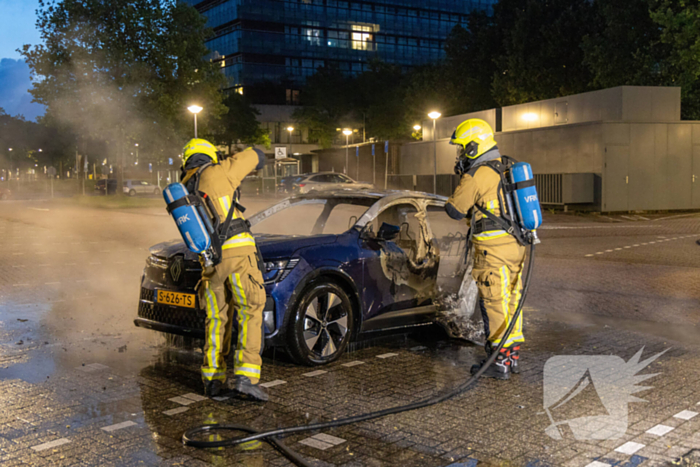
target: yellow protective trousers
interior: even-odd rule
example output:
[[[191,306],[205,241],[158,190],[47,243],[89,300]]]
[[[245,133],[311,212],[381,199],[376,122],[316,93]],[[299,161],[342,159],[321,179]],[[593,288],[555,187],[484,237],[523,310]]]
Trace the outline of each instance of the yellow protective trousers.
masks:
[[[485,334],[489,342],[496,344],[500,343],[515,313],[522,294],[522,277],[525,255],[525,247],[519,244],[512,236],[508,236],[483,242],[475,242],[475,257],[472,275],[478,286],[480,297],[480,306],[484,323]],[[524,342],[522,327],[522,310],[518,320],[504,347],[509,347],[515,343]]]
[[[242,256],[226,257],[215,267],[204,268],[198,292],[200,304],[206,311],[204,362],[201,368],[203,382],[216,379],[226,382],[226,359],[229,354],[231,345],[233,317],[237,318],[238,330],[236,348],[234,358],[234,374],[247,376],[254,385],[259,381],[261,372],[263,341],[263,310],[266,299],[262,275],[258,266],[256,254],[252,253]]]

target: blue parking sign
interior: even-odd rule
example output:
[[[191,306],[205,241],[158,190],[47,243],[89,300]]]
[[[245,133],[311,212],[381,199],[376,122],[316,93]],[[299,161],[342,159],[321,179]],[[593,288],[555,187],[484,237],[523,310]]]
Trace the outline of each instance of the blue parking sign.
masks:
[[[167,159],[169,160],[169,165],[173,165],[173,159],[171,158]]]
[[[372,156],[375,156],[375,144],[372,144]]]
[[[356,149],[356,157],[359,157],[359,146],[357,146]]]
[[[385,141],[384,150],[385,153],[388,153],[389,149],[389,141],[387,141],[389,140]]]

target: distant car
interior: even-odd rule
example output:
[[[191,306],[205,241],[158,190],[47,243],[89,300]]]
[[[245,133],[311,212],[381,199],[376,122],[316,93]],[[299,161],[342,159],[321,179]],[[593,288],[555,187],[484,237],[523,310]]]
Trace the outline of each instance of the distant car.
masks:
[[[281,193],[295,193],[295,186],[301,181],[308,177],[311,174],[302,174],[300,175],[296,175],[288,176],[281,178],[278,187]]]
[[[116,194],[117,188],[117,179],[102,179],[97,181],[95,184],[94,190],[101,194]]]
[[[144,195],[159,195],[162,190],[158,186],[150,184],[149,182],[142,180],[124,180],[123,185],[123,192],[131,196],[135,196],[139,194]]]
[[[267,298],[263,313],[264,331],[267,345],[284,348],[298,363],[309,365],[326,364],[336,359],[343,353],[349,342],[361,334],[429,325],[436,321],[439,302],[435,293],[441,290],[459,288],[466,269],[466,224],[453,221],[444,211],[445,197],[415,192],[380,192],[348,190],[328,190],[293,196],[251,217],[252,230],[265,263],[263,275]],[[180,239],[151,247],[142,278],[136,326],[166,333],[203,339],[206,315],[198,301],[194,288],[201,278],[201,266],[197,257]]]
[[[297,179],[292,181],[292,192],[299,193],[307,193],[312,191],[333,190],[348,188],[355,189],[374,189],[373,185],[366,183],[358,182],[343,174],[332,172],[322,172],[318,173],[306,174],[301,176]]]
[[[11,191],[7,188],[0,187],[0,200],[6,200],[11,198]]]

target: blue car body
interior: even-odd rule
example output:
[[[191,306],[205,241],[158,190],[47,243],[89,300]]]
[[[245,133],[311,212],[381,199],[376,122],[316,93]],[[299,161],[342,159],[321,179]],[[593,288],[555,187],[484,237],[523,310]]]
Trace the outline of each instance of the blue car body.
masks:
[[[436,307],[435,296],[441,259],[454,244],[466,244],[462,236],[439,237],[432,233],[427,222],[418,218],[428,210],[441,211],[445,201],[444,197],[412,192],[372,192],[345,190],[294,196],[250,218],[258,246],[266,266],[263,272],[267,297],[265,308],[265,332],[267,345],[286,346],[285,332],[296,305],[308,286],[321,279],[336,282],[346,293],[356,313],[351,334],[355,337],[361,333],[431,323],[435,317]],[[142,279],[138,318],[135,325],[163,332],[201,338],[204,334],[204,313],[198,307],[194,310],[156,303],[156,290],[164,290],[192,294],[201,272],[196,253],[192,253],[179,241],[158,244],[152,247]],[[337,234],[317,233],[310,235],[255,234],[255,225],[296,203],[320,203],[329,214],[318,218],[322,228],[336,205],[359,205],[364,213],[356,219],[352,215],[350,222],[357,221],[345,231]],[[405,224],[406,236],[395,241],[378,238],[369,226],[393,210],[407,209],[412,215]],[[459,246],[450,256],[459,262],[464,252]],[[417,225],[412,231],[410,223]]]

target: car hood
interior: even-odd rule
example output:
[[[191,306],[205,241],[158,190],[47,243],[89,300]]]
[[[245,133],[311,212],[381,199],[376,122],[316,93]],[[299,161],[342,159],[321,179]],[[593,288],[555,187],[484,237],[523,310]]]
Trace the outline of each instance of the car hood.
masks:
[[[289,258],[297,249],[315,245],[332,243],[336,241],[337,235],[294,236],[288,235],[255,235],[256,241],[262,254],[265,259]],[[177,239],[153,245],[149,250],[150,254],[165,259],[169,259],[177,255],[184,255],[186,260],[198,261],[198,255],[188,249],[181,240]]]

